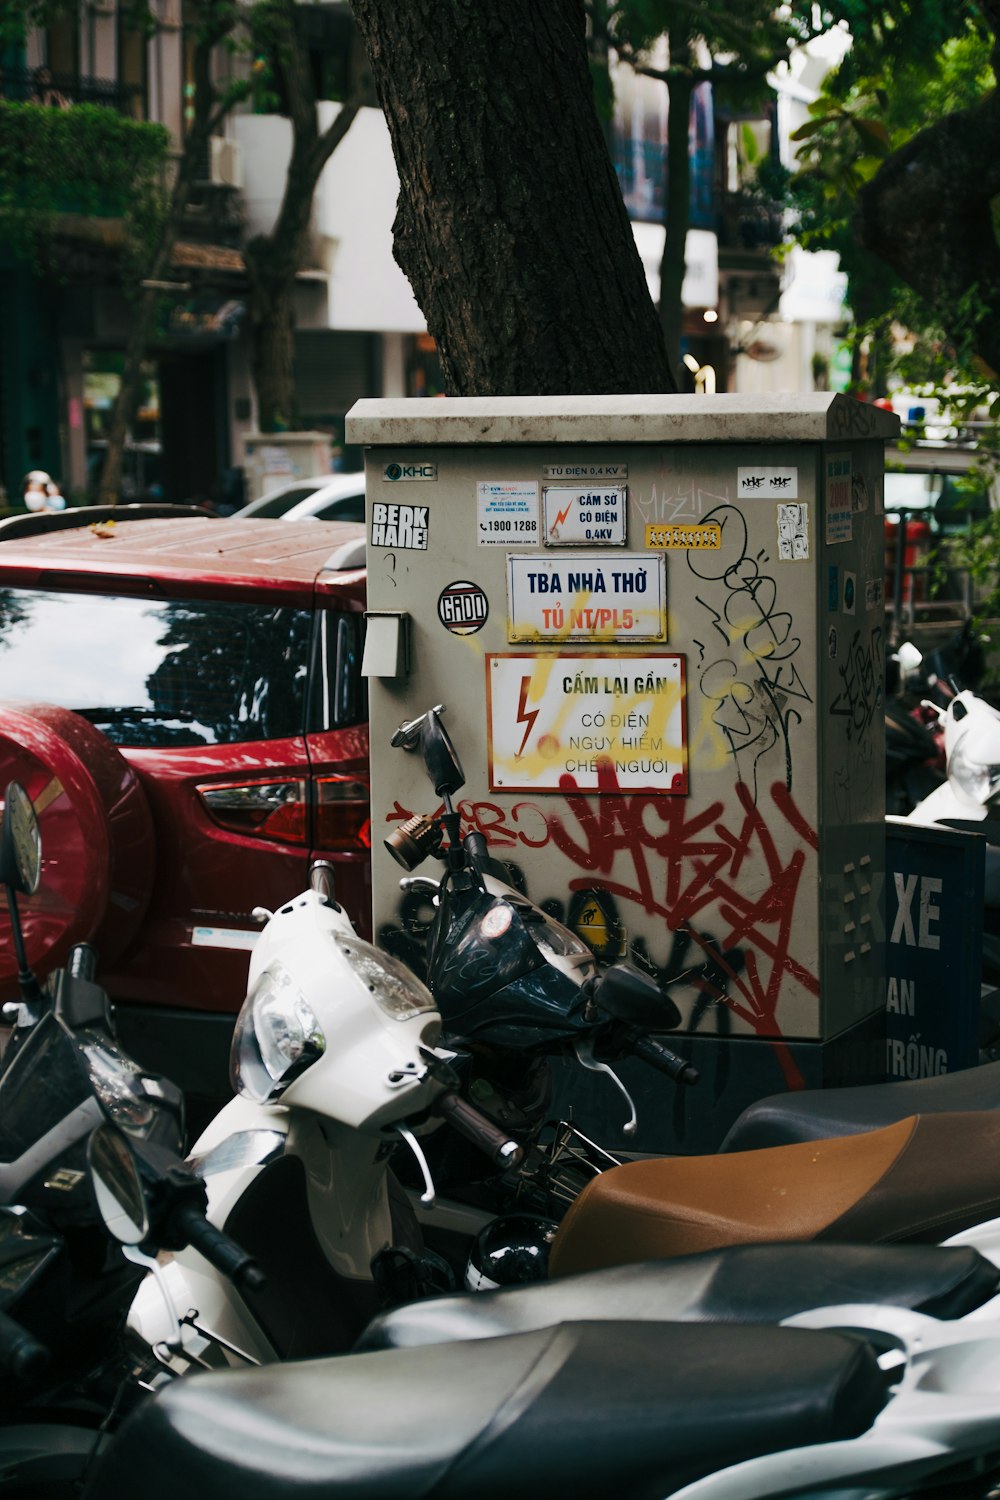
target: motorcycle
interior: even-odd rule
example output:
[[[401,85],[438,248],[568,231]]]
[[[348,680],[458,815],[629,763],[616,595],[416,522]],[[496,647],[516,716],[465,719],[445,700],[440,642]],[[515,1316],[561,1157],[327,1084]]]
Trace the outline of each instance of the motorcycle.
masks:
[[[4,886],[19,980],[19,1000],[7,1008],[14,1027],[0,1067],[0,1486],[11,1498],[73,1495],[112,1427],[144,1396],[159,1371],[147,1348],[125,1335],[126,1316],[135,1291],[149,1271],[146,1257],[137,1251],[126,1259],[109,1243],[102,1213],[90,1189],[90,1150],[94,1131],[113,1122],[141,1149],[175,1157],[183,1138],[182,1098],[170,1080],[144,1073],[116,1044],[107,995],[94,981],[95,952],[84,944],[71,950],[67,966],[50,974],[43,988],[27,961],[19,904],[39,892],[43,849],[34,808],[24,788],[14,781],[5,789],[0,835],[0,883]],[[196,1239],[212,1255],[220,1240],[203,1218],[204,1188],[190,1174],[183,1174],[185,1199],[165,1229],[166,1239]],[[240,1252],[235,1259],[249,1275],[249,1264]]]
[[[413,1483],[413,1462],[391,1446],[398,1434],[444,1426],[444,1452],[485,1435],[499,1378],[507,1391],[513,1377],[552,1436],[548,1449],[560,1474],[574,1449],[561,1446],[548,1388],[533,1393],[525,1380],[547,1349],[571,1345],[556,1361],[589,1386],[608,1379],[608,1344],[629,1362],[635,1390],[658,1392],[661,1419],[681,1361],[689,1394],[694,1365],[719,1397],[720,1331],[637,1327],[634,1320],[676,1309],[684,1316],[713,1316],[735,1290],[744,1317],[768,1316],[850,1287],[856,1295],[961,1318],[986,1309],[1000,1282],[998,1272],[972,1251],[929,1259],[926,1250],[838,1251],[835,1263],[821,1247],[791,1246],[753,1266],[729,1251],[675,1267],[652,1266],[629,1272],[630,1322],[596,1337],[592,1327],[552,1326],[561,1309],[550,1306],[543,1330],[496,1341],[487,1354],[469,1350],[351,1358],[349,1389],[359,1396],[376,1377],[382,1400],[367,1407],[384,1414],[386,1394],[400,1393],[391,1424],[379,1421],[377,1440],[388,1461],[379,1471],[382,1494]],[[245,1430],[237,1475],[231,1427],[213,1403],[217,1376],[199,1374],[194,1385],[169,1379],[175,1365],[202,1371],[218,1351],[218,1340],[189,1308],[172,1338],[144,1364],[134,1363],[113,1389],[89,1385],[87,1417],[67,1402],[67,1379],[94,1360],[93,1321],[84,1347],[67,1351],[66,1292],[46,1277],[59,1245],[39,1233],[21,1207],[0,1212],[4,1255],[4,1305],[31,1322],[43,1306],[50,1340],[62,1368],[55,1393],[40,1385],[42,1356],[30,1333],[15,1332],[9,1365],[16,1380],[0,1431],[0,1472],[11,1498],[76,1493],[80,1477],[90,1472],[88,1494],[110,1500],[125,1474],[134,1489],[136,1451],[152,1484],[169,1473],[172,1488],[190,1478],[196,1493],[224,1494],[236,1482],[247,1495],[258,1485],[289,1484],[288,1432],[280,1413],[290,1399],[303,1415],[299,1372],[292,1366],[275,1385],[266,1371],[263,1406],[258,1372],[242,1372],[229,1409],[278,1440],[269,1465],[260,1452],[248,1453]],[[46,1150],[23,1151],[5,1163],[5,1187],[51,1208],[54,1192],[75,1194],[73,1212],[63,1209],[65,1235],[101,1223],[126,1252],[125,1277],[158,1268],[151,1251],[196,1244],[203,1264],[211,1263],[249,1294],[262,1292],[260,1277],[244,1252],[203,1221],[204,1186],[176,1160],[179,1100],[164,1081],[145,1076],[113,1045],[103,991],[82,975],[83,955],[42,992],[25,969],[19,1044],[0,1081],[0,1122],[27,1141],[29,1122],[23,1111],[30,1099]],[[864,1424],[857,1414],[829,1423],[830,1394],[851,1378],[868,1416],[882,1403],[862,1394],[873,1378],[873,1358],[863,1358],[869,1376],[856,1377],[857,1348],[834,1338],[774,1342],[777,1330],[725,1330],[725,1363],[734,1370],[734,1344],[741,1344],[757,1378],[770,1361],[785,1371],[781,1397],[773,1382],[766,1415],[757,1406],[752,1419],[757,1438],[730,1442],[724,1453],[731,1462],[761,1452],[761,1422],[768,1426],[770,1446],[805,1440],[820,1434],[841,1443]],[[245,1058],[258,1093],[270,1083],[305,1077],[317,1061],[318,1032],[299,1002],[293,1003],[294,1032],[280,1020],[288,991],[272,968],[282,1003],[264,992]],[[332,1429],[351,1407],[341,1397],[342,1360],[329,1370],[308,1363],[309,1388],[335,1403],[324,1418],[335,1462],[328,1473],[322,1458],[310,1475],[334,1486],[343,1475],[343,1452]],[[578,1309],[607,1320],[621,1307],[621,1290],[601,1274],[561,1284]],[[176,1429],[169,1415],[167,1449],[161,1449],[163,1413],[176,1413],[192,1399],[223,1443],[210,1456],[201,1438],[175,1449]],[[413,1381],[427,1380],[450,1405],[452,1421],[434,1424]],[[798,1412],[806,1379],[814,1396],[819,1424],[792,1425],[792,1388]],[[83,1141],[92,1197],[80,1193],[79,1172],[52,1164],[79,1150]],[[520,1434],[511,1451],[509,1473],[520,1477],[527,1456]],[[462,1440],[456,1438],[454,1415],[473,1387],[480,1395],[466,1407]],[[108,1299],[110,1333],[120,1321],[121,1289]],[[709,1459],[688,1442],[690,1474],[706,1467]],[[7,791],[5,828],[18,819],[19,798]],[[771,1304],[755,1302],[749,1290],[771,1286]],[[7,1362],[9,1324],[0,1324],[0,1356]],[[58,1397],[60,1422],[45,1420],[52,1398]],[[234,1347],[224,1352],[234,1364],[246,1360]],[[112,1436],[119,1415],[129,1413],[120,1433]],[[727,1416],[725,1403],[713,1407],[713,1417]],[[394,1011],[406,1011],[408,986]],[[93,1301],[94,1268],[90,1265],[87,1284]],[[168,1467],[148,1462],[159,1450]],[[14,876],[29,895],[32,880]],[[948,1466],[963,1461],[958,1444]],[[0,858],[0,874],[8,885],[7,864]],[[78,1085],[85,1072],[90,1098]],[[634,1304],[640,1288],[645,1311]],[[591,1421],[604,1413],[590,1406]],[[731,1399],[741,1399],[734,1379]]]
[[[897,1497],[907,1495],[987,1497],[1000,1474],[1000,1417],[993,1392],[1000,1341],[996,1299],[954,1324],[900,1308],[847,1304],[796,1314],[782,1326],[689,1325],[659,1321],[633,1293],[634,1317],[622,1319],[628,1288],[610,1322],[606,1297],[596,1323],[586,1296],[573,1302],[574,1320],[556,1322],[550,1287],[524,1288],[542,1310],[541,1322],[515,1314],[509,1325],[457,1328],[446,1318],[398,1348],[376,1337],[349,1357],[201,1375],[171,1383],[133,1413],[105,1450],[86,1489],[85,1500],[127,1500],[141,1474],[146,1500],[165,1500],[179,1490],[226,1500],[276,1500],[289,1494],[390,1499],[419,1493],[457,1500],[512,1494],[671,1495],[688,1500],[761,1500],[770,1495]],[[94,1153],[110,1222],[126,1240],[145,1234],[149,1223],[140,1175],[129,1171],[127,1147],[122,1161]],[[511,1292],[492,1294],[499,1309],[511,1306]],[[490,1299],[465,1299],[479,1309]]]
[[[647,1266],[463,1299],[440,1299],[385,1315],[373,1324],[350,1356],[170,1382],[129,1418],[95,1466],[84,1500],[125,1500],[142,1472],[144,1493],[154,1499],[177,1491],[268,1500],[289,1494],[403,1497],[418,1492],[461,1500],[519,1492],[532,1497],[570,1489],[584,1495],[639,1494],[746,1500],[792,1492],[814,1496],[987,1495],[1000,1465],[1000,1419],[990,1386],[1000,1349],[998,1272],[945,1284],[941,1250],[878,1250],[837,1252],[832,1277],[815,1279],[823,1247],[798,1245],[727,1251],[687,1263],[687,1317],[722,1320],[697,1326],[667,1321],[650,1294],[679,1281],[675,1267]],[[134,1148],[107,1130],[92,1163],[109,1230],[127,1243],[148,1239],[155,1220]],[[911,1310],[894,1290],[895,1307],[861,1302],[794,1312],[782,1326],[734,1326],[757,1296],[753,1317],[774,1314],[794,1300],[789,1281],[800,1275],[818,1291],[888,1290],[899,1268],[916,1292],[914,1257],[924,1257],[937,1315]],[[760,1299],[757,1271],[772,1297]]]

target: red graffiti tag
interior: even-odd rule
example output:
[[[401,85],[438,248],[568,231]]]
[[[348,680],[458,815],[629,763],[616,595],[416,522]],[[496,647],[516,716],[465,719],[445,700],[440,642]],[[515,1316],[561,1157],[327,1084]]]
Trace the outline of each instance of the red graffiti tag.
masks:
[[[725,991],[717,996],[754,1031],[774,1043],[789,1087],[802,1087],[801,1077],[781,1037],[776,1018],[783,982],[788,976],[814,996],[820,992],[817,977],[792,951],[794,907],[809,852],[818,849],[818,838],[782,781],[769,787],[771,808],[768,816],[742,781],[734,786],[740,815],[736,824],[721,799],[692,814],[686,799],[623,792],[610,761],[599,764],[597,794],[584,794],[568,773],[559,780],[567,812],[545,812],[529,801],[505,808],[491,802],[465,801],[459,805],[464,824],[482,832],[497,850],[555,845],[582,874],[568,883],[570,892],[593,888],[595,874],[601,887],[620,900],[636,904],[649,915],[662,918],[670,932],[685,931],[724,977]],[[693,924],[711,907],[727,926],[723,936],[703,937]],[[769,816],[792,832],[798,845],[783,856]],[[721,958],[721,951],[738,947],[743,951],[744,969],[739,973]],[[625,857],[625,874],[609,879],[620,857]],[[397,802],[388,822],[409,816]]]

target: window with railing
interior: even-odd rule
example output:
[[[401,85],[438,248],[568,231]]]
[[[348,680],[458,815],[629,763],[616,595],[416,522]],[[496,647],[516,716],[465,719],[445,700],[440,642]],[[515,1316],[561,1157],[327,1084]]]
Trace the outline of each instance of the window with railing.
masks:
[[[60,107],[84,104],[100,105],[127,115],[141,115],[141,95],[138,89],[122,82],[61,72],[54,69],[0,66],[0,98],[19,103],[32,102]]]

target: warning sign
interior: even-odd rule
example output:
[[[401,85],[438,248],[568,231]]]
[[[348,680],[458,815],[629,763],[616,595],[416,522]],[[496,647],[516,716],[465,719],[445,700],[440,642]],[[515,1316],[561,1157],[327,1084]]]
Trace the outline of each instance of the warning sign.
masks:
[[[583,485],[557,485],[543,487],[544,539],[546,545],[582,545],[600,542],[611,545],[624,545],[626,540],[626,487],[623,483],[610,485],[591,482]]]
[[[490,789],[495,791],[640,790],[659,795],[688,793],[684,657],[670,654],[630,656],[486,654]]]

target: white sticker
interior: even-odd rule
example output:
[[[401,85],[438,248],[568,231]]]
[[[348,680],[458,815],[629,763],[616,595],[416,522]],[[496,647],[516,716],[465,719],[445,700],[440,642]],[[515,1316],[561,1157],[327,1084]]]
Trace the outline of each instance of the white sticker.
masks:
[[[622,484],[591,484],[547,486],[543,488],[544,538],[545,545],[585,545],[599,542],[611,545],[624,545],[626,538],[626,486]]]
[[[810,554],[808,520],[808,505],[802,501],[797,503],[778,505],[777,510],[778,538],[778,559],[782,561],[807,561]]]
[[[480,546],[538,544],[539,489],[535,481],[478,481],[477,486],[477,540]]]
[[[880,577],[866,579],[865,588],[865,606],[867,611],[881,607],[884,601],[884,579]]]
[[[542,640],[666,641],[666,600],[664,555],[630,554],[590,554],[566,552],[557,556],[512,556],[508,558],[508,638],[511,642]]]
[[[787,466],[760,465],[751,467],[739,467],[737,473],[737,490],[740,498],[797,498],[797,467]]]
[[[852,541],[853,534],[851,457],[849,453],[829,455],[826,462],[826,485],[825,538],[828,545]]]
[[[526,654],[487,654],[489,782],[492,791],[566,791],[571,789],[606,792],[619,788],[682,796],[688,792],[684,657],[663,653],[628,657],[563,654],[538,657]]]
[[[429,507],[425,505],[412,505],[372,503],[370,541],[372,546],[396,550],[427,550],[429,527]]]
[[[259,932],[203,926],[193,928],[191,941],[193,946],[202,946],[231,949],[252,950],[260,936]]]

